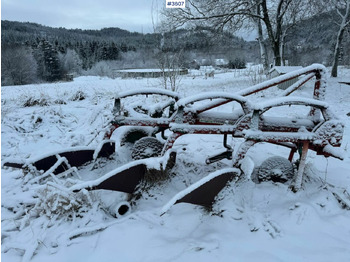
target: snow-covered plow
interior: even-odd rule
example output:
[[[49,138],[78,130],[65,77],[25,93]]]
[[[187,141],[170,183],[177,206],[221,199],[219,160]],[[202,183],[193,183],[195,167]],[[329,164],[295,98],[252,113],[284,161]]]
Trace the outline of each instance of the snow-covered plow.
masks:
[[[295,192],[301,188],[306,158],[309,149],[320,155],[342,158],[338,149],[341,145],[344,126],[331,112],[327,104],[323,101],[326,88],[325,69],[322,65],[313,65],[239,91],[235,94],[224,92],[205,92],[197,95],[181,98],[179,94],[167,90],[153,89],[134,90],[120,93],[115,99],[113,112],[114,118],[110,123],[104,136],[104,142],[96,149],[73,149],[48,155],[42,158],[24,163],[7,162],[3,165],[13,167],[34,167],[41,175],[50,173],[58,176],[75,168],[74,172],[79,173],[79,168],[89,165],[95,167],[99,158],[108,158],[107,162],[113,162],[124,148],[129,147],[130,151],[122,151],[130,154],[129,160],[116,168],[112,168],[105,174],[93,179],[83,179],[68,188],[71,192],[82,190],[108,190],[124,192],[132,196],[141,189],[140,184],[144,181],[151,184],[168,178],[171,170],[176,164],[177,149],[176,140],[185,135],[223,135],[223,151],[203,159],[203,164],[211,164],[225,159],[232,161],[230,167],[209,174],[192,185],[174,196],[162,210],[163,214],[175,203],[189,203],[204,206],[211,206],[217,195],[230,181],[240,178],[244,173],[241,167],[242,161],[250,148],[259,143],[268,143],[290,148],[289,156],[284,159],[268,159],[264,169],[258,170],[256,180],[258,182],[269,180],[284,183],[288,181]],[[291,79],[298,79],[288,89],[282,90],[277,98],[267,99],[259,97],[250,98],[249,96],[273,87]],[[311,79],[315,79],[313,98],[288,97],[290,94],[299,89]],[[131,98],[135,96],[144,96],[155,97],[150,104],[137,102]],[[289,107],[293,114],[281,115],[277,110],[281,107]],[[110,140],[114,132],[123,129],[117,143]],[[239,144],[236,150],[228,141],[229,135]],[[296,151],[300,153],[295,165],[293,162]],[[297,107],[303,108],[299,113]]]
[[[301,188],[306,158],[308,150],[313,150],[319,155],[342,159],[342,150],[340,150],[344,129],[344,124],[331,112],[327,103],[323,102],[326,89],[325,68],[321,65],[312,65],[312,66],[278,77],[252,87],[241,90],[236,96],[219,93],[210,93],[182,99],[178,102],[180,114],[178,112],[175,123],[169,125],[174,138],[187,134],[224,134],[225,152],[207,159],[207,163],[225,158],[232,159],[232,167],[237,169],[221,172],[215,172],[198,181],[193,185],[179,193],[163,208],[162,212],[165,212],[174,204],[183,202],[205,206],[211,206],[218,192],[225,187],[228,182],[242,174],[241,164],[249,149],[258,143],[270,143],[290,148],[288,159],[272,157],[264,162],[260,167],[264,167],[261,172],[257,171],[255,181],[259,182],[267,180],[284,183],[289,180],[291,189],[296,192]],[[296,82],[284,91],[277,98],[260,100],[253,105],[246,97],[272,87],[289,80],[300,78]],[[242,108],[241,114],[231,114],[229,118],[223,114],[206,114],[206,111],[234,100],[239,101]],[[278,112],[277,116],[265,116],[268,111],[283,106],[296,106],[307,107],[306,115],[302,115],[297,111],[297,117],[282,116]],[[312,99],[296,97],[287,97],[292,93],[300,88],[307,82],[315,76],[314,90]],[[234,153],[232,147],[226,144],[227,135],[232,135],[232,137],[245,139]],[[210,97],[219,98],[217,102],[212,102],[206,106],[195,107],[193,103]],[[299,157],[296,162],[296,171],[292,163],[294,154],[299,151]],[[204,194],[206,201],[198,201]],[[172,139],[169,144],[175,143]]]

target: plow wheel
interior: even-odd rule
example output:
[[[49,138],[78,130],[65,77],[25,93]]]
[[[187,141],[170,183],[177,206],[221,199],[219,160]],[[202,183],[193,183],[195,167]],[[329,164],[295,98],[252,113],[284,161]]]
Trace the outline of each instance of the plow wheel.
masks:
[[[141,129],[142,128],[137,129],[132,128],[126,132],[125,133],[121,139],[120,144],[122,146],[128,144],[126,143],[130,143],[132,144],[144,137],[145,137],[149,136],[149,132],[147,130]]]
[[[160,156],[164,145],[157,139],[153,137],[144,137],[135,142],[135,143],[133,147],[131,157],[135,160],[143,159],[151,157],[156,157]]]
[[[263,162],[259,168],[257,173],[257,177],[259,182],[267,181],[271,181],[276,182],[285,183],[292,180],[294,176],[294,169],[292,163],[290,162],[285,158],[277,156],[275,156],[267,159]]]

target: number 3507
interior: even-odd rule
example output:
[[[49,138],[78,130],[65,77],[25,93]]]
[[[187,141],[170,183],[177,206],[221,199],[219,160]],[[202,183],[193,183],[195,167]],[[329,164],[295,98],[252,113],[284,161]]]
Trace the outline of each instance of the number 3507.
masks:
[[[169,8],[185,8],[185,0],[175,1],[177,0],[173,1],[175,0],[166,0],[166,7]]]

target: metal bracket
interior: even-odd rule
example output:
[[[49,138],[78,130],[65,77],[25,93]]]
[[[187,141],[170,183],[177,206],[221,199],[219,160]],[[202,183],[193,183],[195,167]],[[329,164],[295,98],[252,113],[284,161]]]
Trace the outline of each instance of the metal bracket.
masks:
[[[210,164],[221,160],[227,158],[225,159],[232,160],[232,158],[233,150],[231,146],[227,144],[227,134],[224,134],[223,145],[227,150],[223,152],[216,155],[210,157],[206,159],[206,164]]]

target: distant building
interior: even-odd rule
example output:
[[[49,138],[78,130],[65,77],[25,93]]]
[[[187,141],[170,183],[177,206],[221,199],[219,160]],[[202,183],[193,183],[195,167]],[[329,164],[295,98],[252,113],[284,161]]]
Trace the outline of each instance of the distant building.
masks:
[[[73,81],[74,75],[72,74],[65,74],[64,79],[66,81]]]
[[[115,76],[123,78],[154,78],[161,77],[165,75],[167,76],[175,74],[180,75],[187,75],[188,73],[188,69],[179,68],[174,70],[170,69],[163,69],[165,70],[157,69],[136,69],[118,70],[114,70],[114,72]]]
[[[304,68],[301,66],[276,66],[272,68],[271,68],[268,73],[268,77],[269,79],[277,77],[293,71],[298,70]],[[299,78],[295,78],[290,80],[289,80],[278,85],[278,88],[285,90],[286,89],[299,80],[297,79]]]
[[[199,70],[200,68],[200,64],[196,61],[198,60],[192,60],[192,61],[188,63],[187,67],[190,69],[194,69]]]
[[[220,67],[228,67],[229,63],[229,60],[223,58],[221,59],[215,59],[215,66]]]

